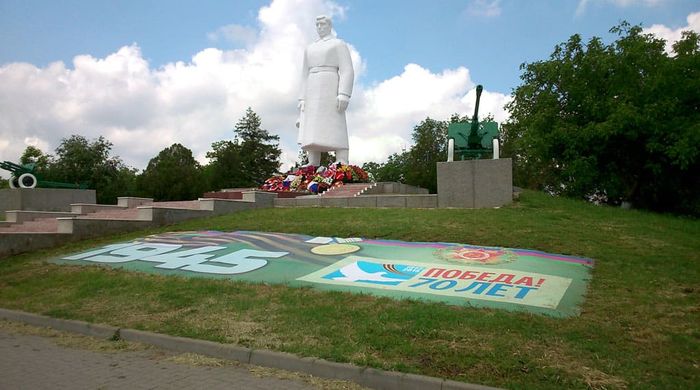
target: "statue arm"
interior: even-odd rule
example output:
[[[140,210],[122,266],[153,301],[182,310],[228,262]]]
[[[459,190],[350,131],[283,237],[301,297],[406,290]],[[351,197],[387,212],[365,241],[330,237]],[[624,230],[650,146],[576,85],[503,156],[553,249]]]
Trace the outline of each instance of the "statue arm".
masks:
[[[352,93],[354,81],[354,72],[351,58],[349,50],[346,44],[343,43],[337,46],[338,58],[339,72],[338,97],[338,110],[342,112],[347,108]]]
[[[304,111],[304,103],[306,90],[306,86],[309,73],[307,54],[307,50],[304,51],[302,70],[302,79],[299,97],[298,102],[298,108],[300,111]]]

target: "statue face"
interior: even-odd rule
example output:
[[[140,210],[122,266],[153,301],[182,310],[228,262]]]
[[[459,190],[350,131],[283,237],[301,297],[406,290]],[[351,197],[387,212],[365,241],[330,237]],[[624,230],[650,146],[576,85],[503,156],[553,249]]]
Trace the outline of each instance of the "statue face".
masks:
[[[319,37],[323,38],[329,35],[331,31],[331,25],[326,19],[316,20],[316,26]]]

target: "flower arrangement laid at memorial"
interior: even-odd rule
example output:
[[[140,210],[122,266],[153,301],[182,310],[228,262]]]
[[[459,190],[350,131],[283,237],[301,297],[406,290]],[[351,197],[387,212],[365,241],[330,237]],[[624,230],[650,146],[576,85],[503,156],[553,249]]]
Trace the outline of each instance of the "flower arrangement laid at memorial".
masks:
[[[339,162],[335,162],[327,167],[310,165],[291,171],[284,175],[277,175],[267,179],[260,188],[266,191],[285,192],[289,191],[294,192],[307,192],[315,194],[323,193],[329,189],[336,187],[341,186],[345,183],[368,183],[370,180],[368,173],[358,166],[352,165],[345,165]]]

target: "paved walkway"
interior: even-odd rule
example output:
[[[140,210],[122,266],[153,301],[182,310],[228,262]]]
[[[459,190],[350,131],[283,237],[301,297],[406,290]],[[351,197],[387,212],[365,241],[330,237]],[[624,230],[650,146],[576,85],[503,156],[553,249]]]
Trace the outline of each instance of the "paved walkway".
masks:
[[[198,366],[190,364],[175,363],[171,359],[175,354],[156,349],[149,349],[138,351],[129,351],[95,352],[90,350],[59,346],[50,337],[24,334],[11,328],[0,327],[0,389],[283,389],[288,390],[317,388],[310,384],[297,379],[281,379],[274,377],[259,377],[253,374],[244,366],[227,365],[223,366]]]

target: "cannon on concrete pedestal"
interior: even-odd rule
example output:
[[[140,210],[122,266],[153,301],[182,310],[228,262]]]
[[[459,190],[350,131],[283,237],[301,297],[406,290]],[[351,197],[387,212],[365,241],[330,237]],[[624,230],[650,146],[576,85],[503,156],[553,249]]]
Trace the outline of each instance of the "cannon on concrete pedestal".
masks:
[[[499,157],[499,134],[498,123],[493,121],[479,121],[478,115],[480,100],[483,89],[483,85],[478,85],[476,89],[476,103],[474,113],[471,121],[451,123],[448,127],[448,157],[447,161],[477,159],[492,155],[495,160]]]

